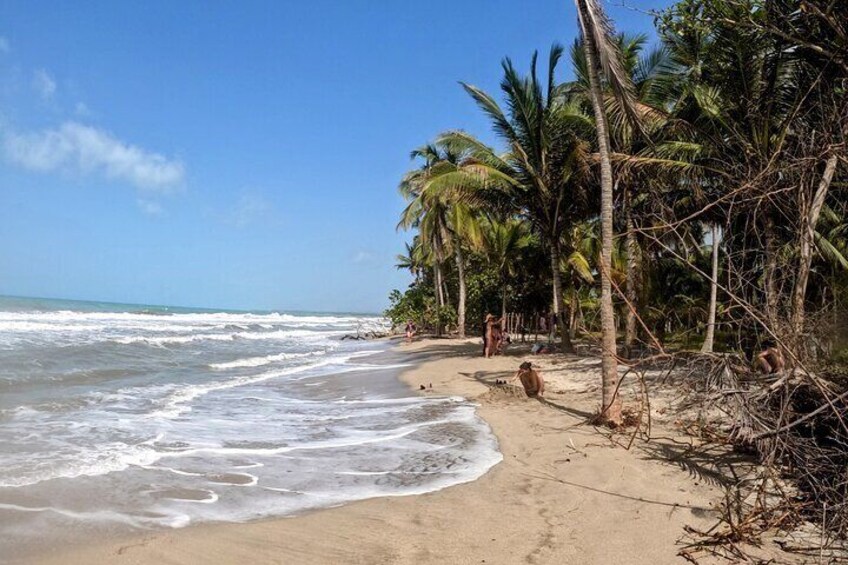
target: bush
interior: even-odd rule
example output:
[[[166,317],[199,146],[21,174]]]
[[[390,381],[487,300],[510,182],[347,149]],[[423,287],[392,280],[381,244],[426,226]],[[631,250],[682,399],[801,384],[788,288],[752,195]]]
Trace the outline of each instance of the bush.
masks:
[[[435,331],[437,327],[448,328],[454,328],[457,322],[457,315],[454,307],[448,304],[439,310],[436,306],[436,300],[432,290],[426,286],[413,284],[404,293],[396,289],[391,291],[389,298],[390,307],[384,312],[384,316],[390,319],[394,328],[403,328],[408,320],[412,320],[420,330]]]

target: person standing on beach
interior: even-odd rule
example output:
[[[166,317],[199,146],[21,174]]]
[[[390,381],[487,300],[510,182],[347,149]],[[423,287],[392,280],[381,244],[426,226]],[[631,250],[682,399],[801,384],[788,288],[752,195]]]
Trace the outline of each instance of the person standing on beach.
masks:
[[[405,329],[407,343],[411,343],[416,330],[416,327],[413,321],[410,318],[407,322]]]
[[[484,355],[488,358],[497,353],[500,345],[501,335],[501,331],[500,320],[491,314],[487,314],[486,319],[484,338]]]
[[[544,380],[538,372],[532,368],[531,362],[523,362],[512,379],[520,381],[528,397],[532,398],[537,397],[542,397],[545,389]]]

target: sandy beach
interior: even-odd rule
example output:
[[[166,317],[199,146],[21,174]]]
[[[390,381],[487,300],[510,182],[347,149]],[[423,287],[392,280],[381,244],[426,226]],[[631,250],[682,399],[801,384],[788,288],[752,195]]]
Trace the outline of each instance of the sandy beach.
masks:
[[[655,441],[624,448],[628,435],[612,436],[609,431],[585,423],[598,403],[599,361],[592,357],[535,357],[547,382],[546,400],[527,399],[515,389],[494,386],[495,381],[510,377],[520,362],[527,358],[526,347],[516,346],[507,355],[486,360],[479,356],[479,339],[462,340],[426,340],[398,347],[416,363],[400,377],[416,390],[423,384],[428,395],[461,395],[479,403],[479,414],[489,423],[498,439],[504,461],[478,480],[425,495],[374,499],[308,513],[301,516],[241,524],[219,524],[150,533],[132,539],[107,541],[90,540],[85,546],[41,556],[36,563],[49,564],[131,563],[135,564],[244,563],[326,564],[350,563],[365,564],[509,564],[614,563],[651,564],[679,563],[685,526],[706,530],[716,522],[713,505],[722,495],[723,458],[674,461],[691,443],[660,422],[654,425]]]

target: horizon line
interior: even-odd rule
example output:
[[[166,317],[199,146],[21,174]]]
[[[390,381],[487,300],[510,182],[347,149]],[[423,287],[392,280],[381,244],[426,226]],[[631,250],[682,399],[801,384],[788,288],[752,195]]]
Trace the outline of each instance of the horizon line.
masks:
[[[203,310],[211,312],[256,313],[309,314],[338,315],[339,314],[357,316],[383,316],[378,312],[309,310],[297,309],[276,309],[258,308],[254,309],[199,306],[189,306],[158,304],[151,304],[132,302],[118,302],[110,300],[98,300],[73,298],[35,296],[26,296],[0,293],[0,298],[6,298],[26,300],[60,301],[99,304],[110,306],[127,306],[145,308],[192,310]]]

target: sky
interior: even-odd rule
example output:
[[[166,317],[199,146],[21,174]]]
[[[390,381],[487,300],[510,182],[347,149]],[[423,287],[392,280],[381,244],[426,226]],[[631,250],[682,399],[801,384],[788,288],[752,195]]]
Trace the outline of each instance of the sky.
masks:
[[[395,269],[395,258],[411,235],[394,229],[404,204],[396,189],[402,174],[414,166],[408,153],[446,129],[465,129],[495,144],[488,122],[457,82],[463,80],[497,94],[501,59],[508,56],[524,71],[534,50],[544,55],[555,41],[569,46],[578,33],[572,0],[432,0],[426,3],[391,0],[232,1],[59,2],[3,0],[0,4],[0,294],[149,304],[248,309],[378,312],[386,308],[388,291],[409,285],[409,274]],[[654,0],[613,0],[604,4],[621,31],[652,33],[652,18],[644,12],[668,3]],[[569,79],[568,64],[563,64],[559,78]]]

